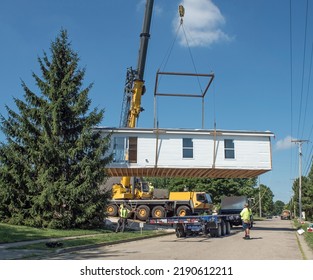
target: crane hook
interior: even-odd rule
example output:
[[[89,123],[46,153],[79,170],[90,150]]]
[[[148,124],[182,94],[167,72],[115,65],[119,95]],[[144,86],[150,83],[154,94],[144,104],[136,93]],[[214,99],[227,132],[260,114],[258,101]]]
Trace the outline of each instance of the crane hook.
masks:
[[[183,18],[185,13],[185,9],[184,9],[183,5],[179,5],[179,13],[181,20],[181,25],[183,22]]]

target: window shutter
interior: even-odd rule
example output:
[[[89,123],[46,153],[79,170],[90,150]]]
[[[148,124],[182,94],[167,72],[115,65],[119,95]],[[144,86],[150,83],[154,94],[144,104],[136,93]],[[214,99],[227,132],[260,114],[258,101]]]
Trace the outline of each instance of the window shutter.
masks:
[[[137,163],[137,137],[129,137],[129,162],[132,163]]]

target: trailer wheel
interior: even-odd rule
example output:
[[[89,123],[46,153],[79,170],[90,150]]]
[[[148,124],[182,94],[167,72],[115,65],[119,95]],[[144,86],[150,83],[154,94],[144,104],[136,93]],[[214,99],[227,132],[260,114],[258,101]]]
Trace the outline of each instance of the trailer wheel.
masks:
[[[221,224],[218,224],[218,227],[213,229],[210,229],[210,236],[213,237],[220,237],[221,235]]]
[[[210,232],[210,228],[206,225],[203,226],[203,231],[204,235],[208,235]]]
[[[187,206],[180,206],[180,208],[179,206],[176,212],[178,217],[179,216],[186,216],[190,215],[191,212],[189,207]]]
[[[175,230],[176,234],[176,237],[179,238],[186,237],[186,231],[185,233],[183,225],[179,224],[178,223]]]
[[[150,215],[150,209],[149,207],[145,205],[142,205],[138,207],[136,211],[136,215],[138,219],[144,221],[148,219]]]
[[[152,217],[155,218],[161,218],[165,217],[165,211],[164,207],[160,206],[155,206],[152,210]]]
[[[227,221],[226,224],[226,235],[229,235],[231,232],[231,225],[229,221]]]
[[[223,221],[221,221],[221,236],[225,236],[226,234],[226,223]]]
[[[107,207],[106,211],[108,214],[108,216],[117,216],[118,212],[117,207],[115,204],[109,204]]]

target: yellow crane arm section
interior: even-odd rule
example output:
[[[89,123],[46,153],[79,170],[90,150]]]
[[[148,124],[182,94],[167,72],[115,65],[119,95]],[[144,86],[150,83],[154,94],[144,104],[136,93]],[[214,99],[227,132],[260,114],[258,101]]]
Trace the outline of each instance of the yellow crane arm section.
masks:
[[[135,127],[136,127],[136,121],[142,109],[141,108],[141,98],[143,94],[144,81],[136,80],[134,81],[133,96],[131,103],[131,108],[128,120],[128,127],[132,128]]]

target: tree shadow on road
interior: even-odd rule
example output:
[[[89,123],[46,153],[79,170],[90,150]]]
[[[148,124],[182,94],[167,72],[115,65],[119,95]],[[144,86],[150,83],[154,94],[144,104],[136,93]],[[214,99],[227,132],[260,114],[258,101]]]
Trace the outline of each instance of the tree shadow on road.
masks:
[[[251,237],[248,239],[246,239],[243,237],[244,240],[254,240],[263,239],[263,237]]]
[[[254,231],[262,230],[263,231],[284,231],[293,232],[297,230],[298,229],[293,228],[283,227],[267,227],[253,226],[252,229]]]

